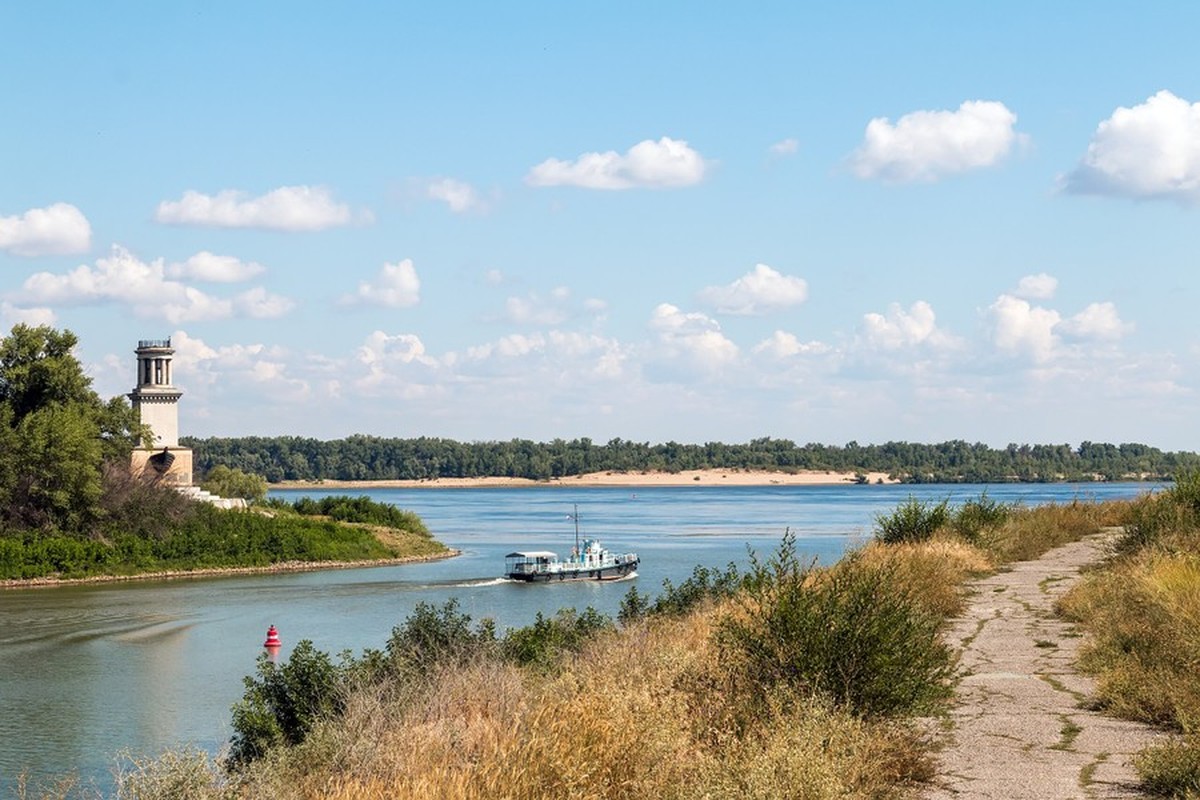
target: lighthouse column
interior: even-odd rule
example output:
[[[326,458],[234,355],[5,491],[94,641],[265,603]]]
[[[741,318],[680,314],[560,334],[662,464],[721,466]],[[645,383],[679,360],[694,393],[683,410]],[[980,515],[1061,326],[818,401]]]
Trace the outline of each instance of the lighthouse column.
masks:
[[[137,365],[137,385],[128,396],[141,423],[150,427],[152,441],[146,446],[133,451],[131,467],[133,474],[177,485],[192,485],[192,451],[188,448],[181,448],[178,443],[178,402],[183,393],[172,385],[171,359],[174,353],[170,340],[140,340],[136,349]]]

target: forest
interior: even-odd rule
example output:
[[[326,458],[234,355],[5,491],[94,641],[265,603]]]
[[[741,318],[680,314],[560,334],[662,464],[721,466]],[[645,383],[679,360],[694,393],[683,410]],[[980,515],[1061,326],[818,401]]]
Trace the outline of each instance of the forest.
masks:
[[[616,438],[600,445],[587,438],[541,442],[520,439],[466,443],[444,438],[387,438],[357,434],[337,441],[289,436],[186,439],[181,443],[192,448],[198,473],[220,465],[265,477],[269,482],[326,480],[426,480],[440,478],[506,477],[545,480],[595,472],[663,471],[672,472],[695,469],[764,470],[825,470],[860,473],[883,472],[905,483],[949,482],[970,483],[1137,480],[1161,481],[1200,467],[1200,455],[1190,452],[1165,452],[1149,445],[1084,442],[1075,448],[1069,444],[1010,444],[1002,449],[959,440],[933,444],[902,442],[862,445],[797,444],[787,439],[761,438],[735,445],[716,442],[697,444],[635,442]]]

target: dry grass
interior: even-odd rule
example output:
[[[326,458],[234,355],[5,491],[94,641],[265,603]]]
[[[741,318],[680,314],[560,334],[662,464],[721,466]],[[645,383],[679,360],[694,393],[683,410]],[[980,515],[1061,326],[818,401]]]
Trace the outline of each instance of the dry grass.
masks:
[[[897,584],[897,589],[917,602],[924,610],[942,617],[952,617],[962,611],[964,596],[963,583],[970,577],[991,572],[995,567],[988,554],[980,548],[952,537],[939,535],[925,542],[888,545],[871,543],[843,561],[839,566],[854,563],[887,571]]]
[[[1122,501],[1095,503],[1074,501],[1066,504],[1050,504],[1027,509],[1019,509],[999,527],[982,533],[980,543],[992,556],[997,563],[1003,563],[1033,559],[1052,549],[1108,528],[1123,525],[1129,514],[1130,503]]]
[[[542,676],[493,662],[479,663],[459,672],[443,674],[421,693],[355,693],[344,720],[320,728],[302,746],[274,753],[254,767],[240,796],[250,798],[441,798],[454,799],[629,798],[870,798],[895,796],[900,785],[929,776],[923,747],[904,725],[864,722],[810,698],[771,698],[766,716],[745,720],[735,675],[720,661],[712,629],[721,610],[710,608],[679,619],[652,619],[600,640],[555,676]]]

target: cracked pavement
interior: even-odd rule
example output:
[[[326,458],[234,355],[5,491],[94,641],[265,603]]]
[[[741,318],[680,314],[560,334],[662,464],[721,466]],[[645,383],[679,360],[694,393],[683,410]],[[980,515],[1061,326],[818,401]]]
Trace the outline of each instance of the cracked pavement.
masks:
[[[1107,537],[1098,535],[1057,548],[1032,561],[1012,563],[1006,571],[972,582],[968,609],[947,631],[947,642],[961,650],[960,667],[963,675],[938,757],[940,773],[923,797],[932,800],[956,798],[992,798],[1008,800],[1053,800],[1143,797],[1130,758],[1156,738],[1153,728],[1107,717],[1085,707],[1094,693],[1094,680],[1073,670],[1081,642],[1075,626],[1054,616],[1054,603],[1078,581],[1081,568],[1102,558]]]

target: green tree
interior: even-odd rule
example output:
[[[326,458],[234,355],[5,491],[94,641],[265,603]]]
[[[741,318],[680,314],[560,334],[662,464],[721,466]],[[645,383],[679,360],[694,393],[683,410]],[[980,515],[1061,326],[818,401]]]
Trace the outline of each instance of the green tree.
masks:
[[[72,332],[18,324],[0,342],[0,520],[22,529],[56,530],[76,535],[88,533],[100,515],[101,475],[104,461],[127,461],[131,450],[146,434],[124,397],[103,402],[91,388],[91,382],[73,352],[78,340]]]
[[[263,501],[267,493],[267,481],[261,476],[244,472],[239,469],[232,469],[224,465],[217,465],[208,470],[200,488],[222,497],[235,498],[243,498],[251,502]]]

